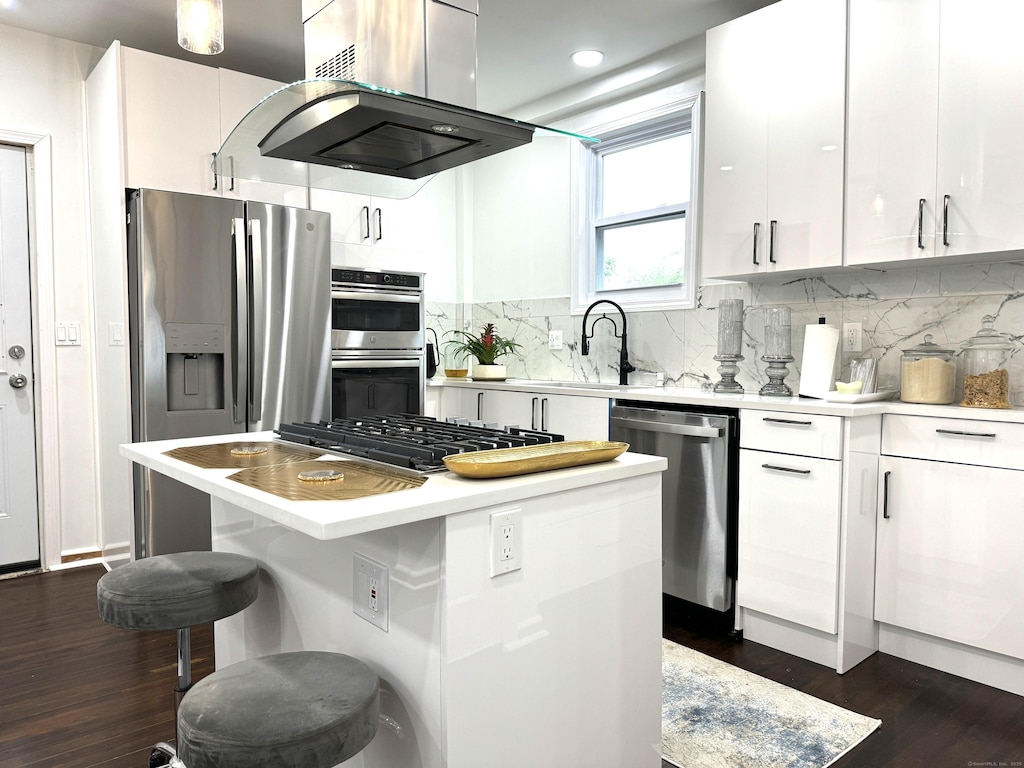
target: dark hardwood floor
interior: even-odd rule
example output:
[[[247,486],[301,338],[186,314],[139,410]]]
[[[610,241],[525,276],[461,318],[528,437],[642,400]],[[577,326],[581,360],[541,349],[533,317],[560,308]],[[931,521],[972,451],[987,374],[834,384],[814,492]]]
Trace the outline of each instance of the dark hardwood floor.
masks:
[[[663,636],[670,640],[850,710],[882,720],[882,727],[833,764],[835,768],[965,768],[969,766],[1002,766],[1006,768],[1024,765],[1024,698],[879,652],[841,676],[833,670],[747,640],[737,641],[720,631],[696,631],[679,625],[692,623],[666,611]],[[668,762],[663,762],[663,768],[672,768]]]
[[[147,765],[152,744],[174,739],[174,686],[177,680],[176,632],[135,632],[108,626],[97,617],[95,584],[105,571],[100,565],[0,580],[0,766],[7,768],[140,768]],[[212,624],[192,630],[193,677],[196,681],[213,670],[213,639]]]
[[[97,616],[94,585],[104,571],[99,565],[74,569],[0,580],[0,765],[4,768],[139,768],[146,765],[152,743],[173,738],[173,689],[176,679],[175,632],[131,632],[104,625]],[[834,765],[838,768],[958,768],[972,765],[1019,766],[1024,759],[1024,698],[878,653],[842,676],[829,669],[748,641],[736,641],[721,633],[686,629],[667,612],[664,637],[848,709],[883,720],[882,727]],[[193,630],[194,678],[199,679],[213,670],[212,626]]]

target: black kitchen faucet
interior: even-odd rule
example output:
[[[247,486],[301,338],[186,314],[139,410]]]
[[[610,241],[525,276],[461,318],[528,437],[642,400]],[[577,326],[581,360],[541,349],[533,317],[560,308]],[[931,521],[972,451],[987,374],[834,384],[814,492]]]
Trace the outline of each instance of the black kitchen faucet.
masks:
[[[628,361],[627,336],[627,324],[625,312],[616,302],[605,299],[601,299],[592,303],[585,312],[583,319],[581,354],[586,357],[589,353],[589,339],[593,337],[594,326],[602,319],[606,319],[612,324],[614,337],[621,339],[621,343],[619,359],[619,385],[627,385],[627,375],[637,369]],[[618,334],[618,328],[613,319],[603,312],[594,321],[591,327],[591,333],[587,335],[587,321],[591,311],[596,306],[603,303],[611,304],[619,313],[622,320],[622,334]]]

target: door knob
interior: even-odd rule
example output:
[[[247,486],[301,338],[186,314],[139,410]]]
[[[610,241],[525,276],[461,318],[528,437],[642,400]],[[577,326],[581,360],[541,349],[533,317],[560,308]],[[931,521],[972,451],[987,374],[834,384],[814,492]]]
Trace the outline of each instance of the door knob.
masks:
[[[23,374],[18,373],[10,376],[9,383],[12,388],[19,389],[23,388],[27,385],[28,381],[27,377]]]

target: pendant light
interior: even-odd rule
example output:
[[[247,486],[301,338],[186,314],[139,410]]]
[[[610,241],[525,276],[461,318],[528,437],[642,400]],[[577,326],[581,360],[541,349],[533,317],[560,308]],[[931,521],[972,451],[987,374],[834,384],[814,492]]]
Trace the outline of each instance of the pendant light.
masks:
[[[221,53],[224,47],[222,0],[176,0],[176,10],[178,43],[184,49],[197,54],[211,55]]]

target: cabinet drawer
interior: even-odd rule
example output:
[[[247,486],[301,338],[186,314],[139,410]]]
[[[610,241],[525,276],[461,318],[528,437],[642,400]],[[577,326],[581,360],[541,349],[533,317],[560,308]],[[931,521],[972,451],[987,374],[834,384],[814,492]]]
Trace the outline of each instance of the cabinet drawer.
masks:
[[[883,419],[882,440],[882,453],[888,455],[1010,469],[1024,469],[1024,425],[965,419],[954,419],[886,414]]]
[[[742,448],[746,448],[829,459],[840,459],[842,447],[842,418],[837,416],[826,416],[797,413],[755,410],[742,410],[740,442]]]

